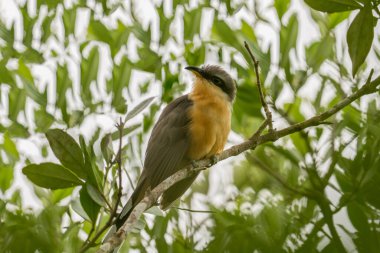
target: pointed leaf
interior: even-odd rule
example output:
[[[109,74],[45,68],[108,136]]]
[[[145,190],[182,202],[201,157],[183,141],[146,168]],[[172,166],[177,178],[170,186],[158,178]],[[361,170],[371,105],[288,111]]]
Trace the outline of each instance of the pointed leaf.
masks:
[[[82,187],[82,188],[79,193],[80,195],[80,201],[81,205],[88,216],[93,223],[95,222],[100,209],[100,205],[97,204],[90,196],[87,191],[86,187]]]
[[[137,115],[149,105],[155,98],[156,97],[149,97],[141,102],[128,113],[125,118],[124,122],[126,122],[131,119]]]
[[[362,65],[368,54],[371,47],[374,35],[374,31],[372,11],[370,5],[366,5],[365,7],[361,9],[350,26],[347,33],[347,41],[349,50],[349,54],[352,62],[352,71],[354,77],[357,72],[358,68]]]
[[[104,158],[107,163],[109,162],[112,157],[112,156],[114,153],[114,152],[112,144],[112,139],[111,134],[107,134],[102,138],[101,143],[101,151]]]
[[[312,8],[319,11],[327,12],[331,13],[332,12],[339,12],[352,10],[357,9],[361,7],[362,6],[355,1],[351,0],[305,0],[306,3]]]
[[[96,187],[89,183],[87,184],[86,185],[86,189],[88,193],[92,200],[96,202],[98,205],[102,206],[106,206],[106,205],[105,201],[100,192]]]
[[[59,189],[73,187],[82,184],[82,181],[74,174],[66,168],[58,164],[50,163],[42,163],[40,164],[31,164],[23,168],[23,172],[28,178],[30,180],[35,184],[41,187],[52,189]]]
[[[79,146],[71,136],[65,132],[59,129],[52,129],[47,131],[46,136],[53,151],[55,155],[63,165],[72,171],[81,178],[86,178],[86,174],[84,170],[84,162],[82,152]]]

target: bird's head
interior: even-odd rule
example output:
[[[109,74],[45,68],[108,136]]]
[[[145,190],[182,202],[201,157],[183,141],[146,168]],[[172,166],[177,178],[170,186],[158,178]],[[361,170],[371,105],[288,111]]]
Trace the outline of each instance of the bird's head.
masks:
[[[231,103],[234,99],[236,94],[236,84],[234,80],[232,78],[225,70],[220,67],[216,65],[206,65],[202,67],[201,68],[192,66],[189,66],[184,69],[186,69],[192,72],[196,77],[201,79],[205,79],[208,83],[217,87],[223,92],[227,95]]]

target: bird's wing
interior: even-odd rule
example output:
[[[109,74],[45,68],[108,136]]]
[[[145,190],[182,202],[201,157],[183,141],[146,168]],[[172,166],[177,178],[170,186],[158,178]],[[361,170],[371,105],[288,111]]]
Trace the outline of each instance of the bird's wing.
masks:
[[[135,192],[133,198],[135,203],[140,201],[149,186],[151,190],[165,179],[177,171],[190,162],[185,156],[190,144],[189,133],[189,125],[191,121],[189,117],[189,110],[193,104],[186,94],[178,98],[172,102],[165,108],[152,131],[151,136],[149,140],[144,164],[144,168]]]

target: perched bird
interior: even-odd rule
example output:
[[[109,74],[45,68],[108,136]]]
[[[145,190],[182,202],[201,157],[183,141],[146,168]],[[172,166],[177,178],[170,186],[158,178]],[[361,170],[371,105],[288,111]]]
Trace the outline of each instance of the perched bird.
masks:
[[[144,198],[146,191],[153,189],[164,180],[186,166],[197,160],[210,157],[222,151],[229,135],[231,122],[231,109],[236,93],[236,86],[234,81],[228,73],[218,66],[212,65],[207,65],[201,68],[189,66],[185,68],[193,73],[195,77],[192,91],[172,101],[163,111],[153,129],[148,143],[143,170],[133,194],[116,220],[117,229],[122,226],[135,206]],[[189,188],[198,174],[178,182],[164,192],[160,200],[160,208],[166,209]]]

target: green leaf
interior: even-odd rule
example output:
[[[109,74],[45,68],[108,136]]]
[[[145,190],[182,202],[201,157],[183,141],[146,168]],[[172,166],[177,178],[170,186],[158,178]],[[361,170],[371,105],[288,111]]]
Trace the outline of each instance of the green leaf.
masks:
[[[90,89],[90,85],[92,81],[97,81],[99,62],[99,53],[98,49],[95,45],[91,50],[87,59],[83,58],[81,64],[81,96],[83,100],[83,102],[86,106],[90,106],[92,103],[92,94]]]
[[[72,171],[81,178],[86,178],[86,174],[84,170],[84,161],[83,157],[82,152],[79,146],[71,136],[65,132],[59,129],[51,129],[46,132],[46,136],[53,151],[55,155],[63,165]]]
[[[90,217],[89,217],[81,204],[80,199],[75,199],[75,200],[71,202],[71,206],[74,211],[84,219],[90,221]]]
[[[88,178],[88,182],[90,182],[95,185],[97,186],[101,185],[98,183],[101,181],[99,177],[99,173],[95,161],[94,163],[95,155],[91,152],[93,148],[87,146],[84,139],[82,135],[81,135],[79,139],[80,143],[84,156],[85,162],[83,167],[86,174]]]
[[[339,12],[341,13],[337,13],[329,14],[328,16],[327,27],[328,29],[332,29],[334,28],[349,17],[350,13],[351,12]]]
[[[306,3],[312,8],[319,11],[327,12],[331,13],[332,12],[340,12],[358,9],[359,8],[361,8],[361,5],[359,4],[354,0],[305,0]]]
[[[109,30],[104,24],[99,21],[92,19],[91,18],[88,28],[88,39],[93,40],[98,40],[107,43],[111,48],[113,45],[113,39],[110,34]]]
[[[274,6],[277,12],[277,14],[280,20],[281,20],[283,16],[289,8],[290,2],[290,0],[275,0],[274,2]]]
[[[184,24],[184,40],[193,40],[193,38],[196,34],[200,34],[201,22],[203,8],[194,8],[193,10],[189,11],[185,11],[184,18],[183,16]]]
[[[13,121],[10,126],[6,127],[0,124],[0,132],[3,132],[8,131],[10,137],[14,137],[27,138],[29,137],[29,133],[27,128],[19,123],[14,121]]]
[[[76,19],[77,9],[75,8],[70,8],[72,9],[65,8],[63,12],[62,19],[65,31],[65,33],[66,39],[70,34],[74,34],[75,30],[76,23]]]
[[[127,135],[137,129],[141,126],[141,123],[137,123],[139,124],[135,124],[128,127],[125,127],[123,130],[123,137]],[[111,134],[113,142],[114,140],[118,140],[120,138],[119,133],[119,131],[116,131]]]
[[[66,94],[68,89],[72,87],[72,81],[69,73],[67,64],[62,65],[64,66],[59,65],[57,66],[56,75],[56,106],[61,109],[61,111],[67,110],[66,109],[67,105],[66,104]]]
[[[330,59],[333,55],[334,40],[331,36],[327,35],[320,41],[315,42],[310,45],[306,50],[306,61],[308,65],[312,68],[313,72],[317,72],[322,64],[323,63],[328,59]]]
[[[13,166],[9,166],[3,165],[0,164],[0,189],[3,193],[7,190],[8,190],[12,183],[14,173]],[[1,214],[1,209],[0,212]]]
[[[131,64],[127,58],[128,57],[123,57],[122,61],[121,61],[120,65],[114,66],[112,74],[112,78],[109,82],[110,85],[112,85],[112,105],[116,110],[118,112],[123,114],[127,112],[127,107],[126,102],[122,95],[123,93],[123,89],[124,87],[128,87],[130,80],[132,71],[132,67]]]
[[[47,98],[46,94],[41,94],[38,90],[34,83],[34,79],[29,68],[28,67],[21,59],[19,59],[18,64],[19,64],[18,73],[20,77],[23,82],[24,88],[25,91],[28,96],[41,106],[46,107],[47,103]]]
[[[112,138],[111,134],[106,134],[102,139],[100,144],[101,148],[101,150],[104,160],[108,163],[114,154],[114,152],[112,142]]]
[[[74,174],[66,168],[58,164],[50,163],[42,163],[40,164],[31,164],[23,168],[23,172],[28,178],[30,180],[35,184],[41,187],[52,189],[57,189],[73,187],[82,184],[82,181]]]
[[[24,89],[20,89],[17,87],[13,87],[10,91],[8,95],[9,103],[9,108],[8,115],[9,119],[14,120],[12,121],[17,121],[17,118],[21,110],[23,110],[25,106],[26,98],[26,94]]]
[[[54,116],[49,113],[45,111],[46,110],[42,108],[40,109],[35,111],[34,117],[35,121],[35,123],[37,127],[36,131],[41,132],[46,132],[54,122],[55,120]]]
[[[81,205],[88,216],[92,222],[93,223],[95,223],[100,209],[100,205],[97,204],[90,196],[86,188],[87,187],[82,187],[82,188],[79,193],[80,195],[80,201]]]
[[[0,83],[6,83],[10,85],[15,86],[14,83],[13,74],[11,70],[10,72],[6,66],[6,62],[7,63],[5,60],[1,60],[0,63]],[[1,30],[0,32],[1,34]]]
[[[129,112],[128,113],[125,118],[124,121],[125,122],[133,118],[146,108],[155,98],[154,96],[146,99],[141,102],[136,106]]]
[[[16,145],[12,139],[9,136],[8,132],[6,132],[3,136],[3,144],[0,146],[3,146],[4,150],[7,154],[10,159],[15,162],[16,161],[19,159],[19,153],[17,149]]]
[[[96,187],[89,183],[86,184],[86,189],[88,193],[92,200],[96,202],[99,205],[105,207],[106,205],[104,198],[103,198],[101,193]]]
[[[293,14],[289,19],[288,23],[286,26],[282,26],[281,30],[280,31],[280,52],[281,56],[280,61],[280,66],[281,66],[287,69],[290,67],[289,64],[290,60],[289,58],[289,54],[291,49],[296,47],[298,35],[298,19],[296,14]]]
[[[374,35],[374,19],[372,15],[372,10],[370,4],[364,6],[357,15],[351,24],[347,32],[347,41],[348,45],[349,53],[352,63],[352,71],[354,77],[359,68],[363,63],[367,56],[371,47]]]

